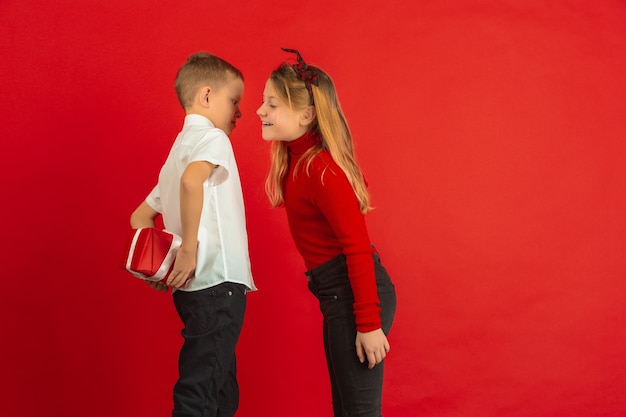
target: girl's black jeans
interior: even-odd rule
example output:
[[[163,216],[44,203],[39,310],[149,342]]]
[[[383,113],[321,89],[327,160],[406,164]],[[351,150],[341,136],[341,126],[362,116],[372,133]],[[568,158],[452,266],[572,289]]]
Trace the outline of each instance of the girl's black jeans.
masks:
[[[354,299],[349,280],[345,256],[343,254],[318,267],[306,272],[309,290],[318,298],[323,316],[323,336],[326,358],[331,382],[334,417],[381,417],[384,361],[377,365],[373,369],[369,369],[367,360],[362,364],[357,357],[355,343],[357,333],[353,308]],[[386,270],[382,265],[379,254],[373,254],[378,294],[380,302],[382,327],[385,334],[389,333],[394,318],[396,307],[396,299],[395,288]]]

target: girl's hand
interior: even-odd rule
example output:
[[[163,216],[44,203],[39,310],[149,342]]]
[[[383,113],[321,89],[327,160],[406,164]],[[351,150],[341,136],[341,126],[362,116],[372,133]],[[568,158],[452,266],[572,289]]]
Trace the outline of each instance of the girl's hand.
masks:
[[[368,363],[368,368],[371,369],[377,364],[383,361],[390,349],[390,345],[383,331],[380,328],[376,330],[367,333],[357,332],[356,341],[356,347],[357,355],[361,363],[363,363],[367,357]]]

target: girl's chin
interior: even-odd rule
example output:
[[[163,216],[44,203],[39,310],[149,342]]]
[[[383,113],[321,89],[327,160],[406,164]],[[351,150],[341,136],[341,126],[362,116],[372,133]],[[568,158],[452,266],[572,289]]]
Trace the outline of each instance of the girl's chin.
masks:
[[[262,135],[263,140],[267,142],[281,141],[281,139],[277,139],[277,138],[266,135]]]
[[[262,139],[267,142],[289,142],[296,139],[288,139],[280,138],[272,136],[265,134],[262,133]]]

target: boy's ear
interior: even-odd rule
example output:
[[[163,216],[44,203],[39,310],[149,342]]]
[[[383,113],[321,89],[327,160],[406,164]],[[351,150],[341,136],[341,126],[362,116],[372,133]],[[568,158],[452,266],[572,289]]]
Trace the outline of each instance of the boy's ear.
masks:
[[[204,106],[208,106],[209,104],[210,98],[209,98],[211,90],[210,86],[205,86],[200,89],[198,93],[198,97],[200,104]]]
[[[306,108],[302,114],[301,119],[301,123],[304,127],[309,125],[315,120],[316,116],[316,110],[314,106],[310,106]]]

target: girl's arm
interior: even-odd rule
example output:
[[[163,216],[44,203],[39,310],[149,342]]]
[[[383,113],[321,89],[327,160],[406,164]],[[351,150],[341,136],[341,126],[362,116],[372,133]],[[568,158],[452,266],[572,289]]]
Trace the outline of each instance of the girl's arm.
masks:
[[[380,310],[372,255],[374,250],[371,246],[364,216],[360,211],[358,202],[349,182],[339,167],[332,166],[324,172],[323,182],[318,178],[310,178],[310,185],[314,187],[315,203],[322,213],[329,224],[346,259],[348,270],[348,276],[354,297],[354,302],[353,306],[357,330],[364,333],[376,330],[381,328]]]
[[[338,167],[334,167],[332,172],[327,171],[324,179],[324,183],[317,193],[317,203],[333,229],[337,238],[342,245],[348,267],[348,274],[355,300],[354,305],[354,311],[357,328],[357,334],[355,342],[357,355],[362,364],[367,360],[370,369],[383,360],[390,349],[390,345],[381,327],[379,300],[377,292],[372,251],[364,217],[360,210],[352,188],[347,179]]]

